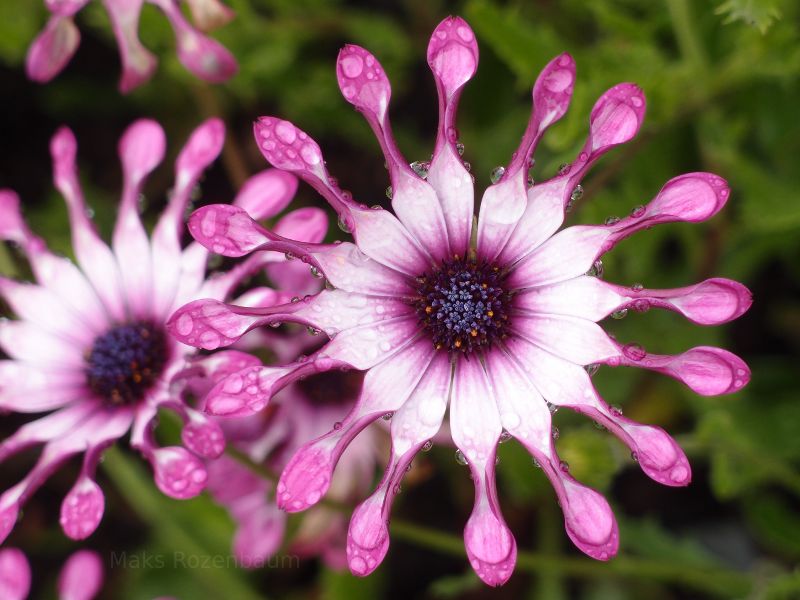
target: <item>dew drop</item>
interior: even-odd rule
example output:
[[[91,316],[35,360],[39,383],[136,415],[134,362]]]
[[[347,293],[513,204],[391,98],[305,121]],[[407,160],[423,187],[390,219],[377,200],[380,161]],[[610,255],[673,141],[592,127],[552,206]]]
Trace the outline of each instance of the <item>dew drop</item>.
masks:
[[[621,218],[614,216],[609,216],[604,221],[605,225],[610,226],[615,224],[619,222]]]
[[[307,326],[307,331],[310,335],[315,336],[319,335],[321,331],[318,329],[311,326]]]
[[[471,164],[467,161],[463,161],[463,163],[464,169],[468,172],[472,171],[471,170]]]
[[[494,184],[498,183],[504,175],[506,170],[504,166],[498,166],[491,170],[490,177],[491,183]]]
[[[394,413],[392,412],[388,412],[381,416],[384,421],[390,421],[392,418]]]
[[[638,218],[642,217],[645,213],[646,212],[646,208],[642,205],[638,205],[631,210],[630,216],[634,218]]]
[[[422,446],[420,451],[427,452],[431,450],[433,446],[433,442],[431,440],[427,440]]]
[[[464,466],[468,465],[468,462],[463,452],[459,449],[457,449],[455,453],[455,459],[458,464]]]
[[[346,233],[352,233],[352,228],[343,215],[339,215],[337,223],[340,230]]]
[[[571,165],[568,163],[563,163],[559,166],[558,170],[558,174],[561,175],[565,175],[569,173],[571,169]]]
[[[620,320],[626,317],[628,313],[628,309],[624,308],[619,310],[618,310],[611,313],[611,316],[613,319]]]
[[[385,193],[388,199],[391,200],[393,197],[393,191],[392,186],[388,186],[385,191]]]
[[[291,252],[286,252],[285,254],[285,258],[288,262],[289,261],[293,260],[297,257]]]
[[[410,164],[410,168],[422,179],[426,179],[429,173],[430,163],[421,161],[415,161]]]
[[[558,412],[559,408],[560,407],[556,405],[548,402],[548,408],[551,414],[554,414]]]
[[[590,377],[594,376],[598,371],[600,367],[600,365],[595,363],[587,365],[584,368],[587,373]]]
[[[604,273],[604,268],[602,260],[596,260],[586,275],[595,277],[602,278]]]
[[[631,290],[635,292],[639,292],[643,290],[644,288],[643,284],[639,283],[636,283],[631,286]]]
[[[513,435],[504,429],[501,433],[498,440],[499,443],[505,443],[511,439],[512,439]]]
[[[315,266],[311,266],[310,271],[311,275],[315,278],[319,278],[318,279],[323,277],[323,273]]]
[[[277,329],[277,328],[281,327],[282,323],[280,321],[276,321],[269,324],[270,327],[273,328]]]
[[[343,425],[342,424],[342,423],[338,421],[333,424],[333,429],[337,431],[341,430]]]
[[[300,298],[297,296],[295,296],[291,298],[290,302],[292,303],[296,303],[300,301]]]
[[[538,460],[534,457],[532,460],[533,465],[537,468],[541,468],[541,465]]]
[[[638,463],[639,461],[639,457],[637,452],[633,451],[630,455],[633,461]]]
[[[463,156],[465,149],[465,145],[461,142],[456,142],[455,147],[459,155],[459,156]]]
[[[628,358],[636,362],[640,361],[645,358],[647,354],[644,348],[640,344],[636,343],[630,343],[623,346],[622,350],[624,355]]]
[[[584,193],[584,188],[579,183],[573,190],[570,195],[570,201],[574,203],[574,202],[579,200],[583,197]]]
[[[570,468],[570,466],[568,462],[564,460],[560,460],[559,467],[562,472],[567,473],[569,472]]]
[[[553,426],[551,430],[551,435],[553,440],[558,440],[560,436],[560,431],[558,427]]]
[[[622,408],[618,406],[614,405],[615,406],[611,406],[609,410],[610,410],[611,414],[615,416],[622,416],[623,412]]]

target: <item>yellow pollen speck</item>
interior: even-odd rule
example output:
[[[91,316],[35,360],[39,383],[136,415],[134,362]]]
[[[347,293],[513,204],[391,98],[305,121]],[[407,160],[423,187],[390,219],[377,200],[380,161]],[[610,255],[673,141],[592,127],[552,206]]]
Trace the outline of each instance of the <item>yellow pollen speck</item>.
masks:
[[[470,333],[472,337],[477,337],[478,333],[479,332],[475,329],[472,329]]]
[[[494,315],[494,311],[490,310],[487,313],[488,317],[492,318]]]
[[[487,289],[488,288],[488,284],[487,283],[483,283],[481,287],[484,289]]]
[[[462,342],[460,339],[456,339],[456,340],[454,343],[454,344],[456,348],[460,348],[462,346]]]
[[[433,310],[432,306],[426,306],[425,311],[426,314],[430,314],[434,311]]]
[[[142,380],[142,376],[138,373],[134,373],[133,375],[133,379],[135,383],[140,383]]]

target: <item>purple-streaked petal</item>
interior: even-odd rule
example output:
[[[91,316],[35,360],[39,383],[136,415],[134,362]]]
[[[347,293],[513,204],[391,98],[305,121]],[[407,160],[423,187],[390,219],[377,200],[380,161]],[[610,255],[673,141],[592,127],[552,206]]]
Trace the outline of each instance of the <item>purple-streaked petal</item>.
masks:
[[[618,357],[602,361],[613,366],[621,365],[642,368],[662,373],[680,381],[695,392],[704,396],[714,396],[737,392],[749,382],[751,375],[750,369],[741,358],[723,349],[705,346],[696,347],[677,355],[659,355],[647,353],[639,344],[628,344],[620,347],[620,353]]]
[[[17,243],[25,252],[30,262],[36,280],[69,305],[75,315],[82,315],[85,326],[96,334],[104,330],[108,325],[106,310],[95,293],[92,287],[78,268],[68,259],[57,256],[48,250],[45,241],[31,233],[20,212],[20,204],[18,196],[12,190],[0,190],[0,239]]]
[[[336,245],[325,247],[316,252],[312,252],[312,256],[319,266],[327,279],[333,286],[344,291],[370,295],[380,295],[392,297],[409,297],[415,294],[412,284],[412,280],[370,258],[359,249],[355,244],[342,243]]]
[[[59,575],[58,584],[59,600],[91,600],[97,596],[102,588],[104,577],[103,561],[98,553],[90,550],[80,550],[75,552],[68,558]]]
[[[269,232],[255,222],[244,209],[228,205],[217,204],[203,207],[194,212],[189,219],[188,227],[192,236],[207,249],[217,254],[230,257],[240,257],[250,253],[270,241]]]
[[[0,461],[4,460],[9,456],[17,453],[34,445],[40,444],[64,436],[87,419],[97,407],[91,402],[82,402],[49,414],[36,420],[31,421],[20,427],[17,431],[0,442]]]
[[[192,16],[193,21],[201,31],[210,31],[228,23],[235,15],[234,11],[218,0],[187,0]]]
[[[38,35],[29,48],[26,58],[26,73],[29,78],[40,83],[47,83],[60,73],[73,56],[80,42],[80,34],[71,17],[52,15],[44,30]]]
[[[528,254],[556,232],[563,222],[565,209],[572,200],[571,195],[587,171],[599,158],[617,145],[627,142],[635,136],[642,124],[645,108],[645,99],[641,89],[634,85],[624,83],[613,87],[603,94],[594,105],[590,119],[590,133],[587,141],[574,162],[566,166],[558,175],[547,181],[532,186],[528,191],[528,202],[524,212],[500,254],[499,262],[511,263]]]
[[[391,93],[391,87],[382,67],[375,57],[363,48],[353,45],[346,45],[340,52],[337,62],[337,75],[340,88],[346,100],[362,112],[373,130],[382,148],[390,176],[392,192],[392,206],[398,218],[419,243],[436,259],[443,259],[450,253],[444,216],[434,190],[413,171],[399,150],[392,135],[388,115],[388,106]]]
[[[646,289],[640,286],[624,287],[608,283],[596,277],[582,276],[561,283],[530,289],[515,296],[515,308],[538,313],[573,315],[597,322],[616,311],[628,309],[643,313],[653,307],[676,311],[697,324],[706,325],[715,325],[728,322],[737,318],[747,311],[752,303],[752,295],[748,289],[738,282],[721,278],[713,278],[694,285],[682,288],[658,290]]]
[[[84,7],[91,0],[45,0],[44,2],[47,9],[51,14],[62,16],[72,16]]]
[[[724,179],[709,173],[690,173],[674,178],[666,183],[655,198],[640,211],[635,211],[629,216],[616,222],[601,226],[574,226],[561,231],[517,263],[509,277],[509,283],[512,287],[523,288],[539,286],[567,280],[587,272],[597,258],[612,248],[620,241],[639,231],[657,224],[673,222],[698,222],[711,218],[724,206],[729,194],[729,189]]]
[[[290,173],[279,169],[267,169],[250,177],[241,187],[234,200],[233,204],[243,209],[255,220],[271,218],[283,211],[295,195],[298,184],[297,178]]]
[[[455,367],[450,414],[450,424],[453,440],[468,462],[475,487],[475,498],[474,507],[464,532],[466,550],[472,566],[479,577],[488,585],[499,586],[506,582],[512,573],[516,562],[516,543],[502,516],[497,497],[495,478],[495,468],[496,449],[502,430],[501,420],[491,384],[483,365],[478,361],[461,360]]]
[[[641,424],[623,417],[619,410],[609,407],[596,392],[589,376],[583,368],[562,360],[525,343],[511,341],[509,345],[512,352],[528,370],[529,377],[540,386],[545,398],[554,405],[568,407],[593,419],[608,429],[629,447],[642,469],[648,476],[662,484],[673,486],[687,485],[691,478],[691,469],[684,453],[673,439],[660,428]],[[542,411],[549,412],[541,400]],[[503,373],[511,373],[514,369],[506,369]],[[496,384],[504,385],[499,377]],[[546,418],[549,424],[549,417],[542,414],[542,419]],[[519,401],[516,410],[522,410]],[[516,384],[525,385],[523,381]],[[544,444],[543,436],[540,441]]]
[[[14,381],[14,386],[0,386],[0,410],[19,412],[40,412],[54,409],[86,396],[86,380],[84,372],[73,369],[57,369],[14,360],[0,360],[0,381]]]
[[[365,427],[385,414],[398,410],[413,391],[432,359],[433,349],[426,344],[412,343],[368,372],[359,398],[352,410],[341,422],[336,422],[328,433],[304,445],[296,452],[283,471],[277,489],[277,505],[288,512],[299,512],[317,503],[328,490],[334,469],[341,455],[350,443]]]
[[[83,355],[84,349],[76,348],[73,343],[51,334],[27,321],[0,321],[0,346],[11,358],[41,365],[47,365],[60,369],[69,369],[82,370],[85,366]]]
[[[186,406],[184,410],[187,420],[181,432],[181,439],[185,447],[202,458],[217,459],[225,450],[225,436],[219,423]]]
[[[177,499],[185,499],[197,496],[204,488],[208,477],[206,469],[202,462],[184,448],[179,446],[172,446],[147,450],[146,454],[152,465],[155,475],[155,482],[157,486],[165,495]]]
[[[451,371],[449,357],[441,353],[435,355],[416,388],[392,418],[392,454],[383,478],[374,493],[353,511],[348,531],[347,554],[349,568],[355,575],[364,576],[372,572],[382,561],[388,549],[389,541],[388,522],[392,504],[408,465],[422,446],[430,439],[434,437],[439,429],[446,409],[450,389]]]
[[[83,473],[78,479],[62,502],[59,522],[66,535],[74,540],[82,540],[87,538],[95,531],[101,520],[104,512],[105,502],[102,490],[92,478]]]
[[[421,344],[432,347],[429,341],[418,338],[418,317],[414,315],[381,321],[378,325],[369,324],[345,330],[336,335],[321,351],[323,355],[348,364],[359,370],[366,370],[381,362],[408,344]]]
[[[70,311],[49,289],[33,284],[14,281],[0,276],[0,295],[18,318],[28,321],[48,332],[70,341],[83,348],[88,347],[91,343],[94,337],[91,331],[87,331],[79,318]]]
[[[456,148],[458,133],[455,127],[456,112],[463,87],[476,73],[478,62],[478,48],[474,34],[468,24],[459,17],[448,17],[440,23],[434,31],[427,48],[427,59],[436,83],[439,102],[439,121],[436,144],[428,175],[428,181],[436,192],[442,206],[452,253],[465,256],[469,246],[474,208],[474,191],[471,177],[464,165]]]
[[[24,553],[19,549],[10,547],[0,548],[0,596],[6,600],[25,600],[28,596],[31,583],[31,572],[29,563]]]
[[[119,89],[124,95],[150,79],[157,66],[157,58],[144,47],[138,37],[139,18],[144,0],[102,0],[110,19],[119,50],[122,67],[122,72],[119,83]]]
[[[123,286],[130,311],[137,318],[147,318],[151,315],[153,282],[151,249],[148,237],[139,216],[139,198],[144,179],[163,160],[166,143],[164,131],[158,123],[152,120],[142,119],[128,127],[119,142],[119,153],[123,168],[123,190],[117,220],[113,233],[113,249],[119,263]]]
[[[68,127],[61,127],[51,139],[50,150],[53,162],[53,176],[56,188],[63,194],[67,205],[72,233],[72,244],[78,262],[111,316],[117,320],[124,320],[126,307],[117,262],[110,248],[103,242],[89,216],[89,210],[84,199],[78,179],[76,161],[77,143],[74,135]]]
[[[499,254],[523,214],[528,203],[528,170],[533,152],[546,129],[564,115],[570,103],[575,79],[575,63],[571,56],[565,53],[552,60],[541,72],[532,90],[533,110],[522,140],[510,163],[501,176],[501,180],[487,189],[482,199],[478,224],[478,253],[483,259],[492,260]]]
[[[198,77],[212,83],[221,83],[233,77],[238,72],[238,65],[233,55],[223,46],[215,40],[198,32],[187,22],[175,0],[149,0],[163,11],[170,22],[176,37],[178,58],[185,68]]]
[[[528,340],[553,354],[576,364],[585,365],[600,362],[619,357],[620,351],[616,345],[599,325],[586,319],[560,315],[549,315],[517,314],[510,320],[513,333]]]

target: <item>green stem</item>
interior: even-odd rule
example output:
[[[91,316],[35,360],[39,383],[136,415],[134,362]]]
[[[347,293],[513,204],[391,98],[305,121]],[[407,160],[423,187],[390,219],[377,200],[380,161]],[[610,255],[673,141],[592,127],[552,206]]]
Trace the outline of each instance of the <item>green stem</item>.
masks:
[[[741,573],[719,569],[699,568],[683,564],[673,564],[647,559],[619,556],[606,563],[580,558],[565,557],[533,552],[519,551],[517,555],[517,566],[520,570],[532,573],[595,579],[610,579],[621,578],[648,579],[681,584],[687,587],[728,598],[746,595],[753,585],[750,577]],[[446,554],[461,557],[465,555],[463,539],[458,536],[417,525],[398,519],[391,519],[391,535],[398,539]],[[278,477],[269,469],[254,462],[245,454],[230,447],[227,452],[234,458],[260,476],[275,481]],[[321,504],[345,513],[350,513],[354,508],[350,505],[322,497]]]
[[[185,526],[173,518],[174,511],[168,506],[169,500],[159,494],[155,489],[151,478],[147,477],[140,465],[116,447],[111,447],[104,453],[103,469],[106,475],[120,491],[141,519],[151,524],[153,533],[161,542],[171,548],[182,548],[187,556],[208,557],[216,555],[203,546]],[[252,600],[263,600],[264,596],[255,592],[237,574],[237,570],[222,568],[198,568],[192,570],[192,577],[196,577],[209,591],[210,597]]]
[[[686,0],[667,0],[666,4],[670,14],[674,34],[680,50],[684,57],[700,70],[705,70],[707,63],[706,55],[701,43],[700,39],[696,34],[694,26],[694,22],[689,4]]]

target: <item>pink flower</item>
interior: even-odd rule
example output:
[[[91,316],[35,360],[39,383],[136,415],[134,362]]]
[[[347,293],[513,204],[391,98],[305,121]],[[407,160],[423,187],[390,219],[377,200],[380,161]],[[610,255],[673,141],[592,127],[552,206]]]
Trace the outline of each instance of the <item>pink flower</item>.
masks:
[[[587,372],[599,365],[643,367],[676,378],[698,393],[709,396],[736,391],[748,382],[751,372],[741,359],[719,348],[697,347],[675,356],[651,354],[636,344],[619,344],[596,323],[615,311],[664,308],[704,325],[724,323],[741,315],[751,304],[750,292],[739,283],[719,278],[671,291],[612,285],[599,279],[600,257],[634,232],[667,222],[701,222],[715,215],[726,202],[730,191],[724,179],[708,173],[691,173],[669,180],[650,203],[603,225],[562,227],[566,206],[579,195],[581,177],[602,154],[633,137],[642,123],[645,103],[642,91],[631,83],[617,84],[600,97],[590,115],[588,140],[574,161],[549,180],[530,186],[527,175],[534,149],[546,129],[566,112],[575,82],[575,61],[565,53],[547,64],[534,85],[532,115],[517,152],[505,168],[495,170],[474,225],[473,181],[463,161],[454,118],[462,88],[477,70],[478,51],[473,32],[461,18],[447,18],[436,28],[428,47],[428,61],[437,84],[440,119],[432,162],[409,165],[394,142],[387,118],[391,87],[377,59],[361,47],[347,46],[340,52],[336,71],[343,96],[366,117],[381,144],[390,173],[393,212],[358,204],[330,178],[318,145],[294,124],[267,116],[255,123],[255,138],[267,161],[308,181],[332,206],[356,243],[296,244],[256,224],[244,211],[225,205],[206,206],[190,217],[190,233],[207,248],[229,257],[268,251],[292,252],[324,275],[332,288],[294,303],[259,310],[202,300],[181,308],[168,325],[180,340],[203,347],[204,335],[230,344],[251,328],[279,321],[301,322],[325,332],[331,340],[309,359],[281,366],[249,368],[220,382],[207,398],[207,410],[222,415],[244,415],[262,409],[277,390],[305,374],[339,368],[366,370],[364,388],[352,412],[329,432],[303,445],[285,468],[277,488],[279,506],[292,513],[316,504],[328,489],[338,458],[360,431],[381,416],[391,415],[392,453],[384,476],[374,493],[355,510],[350,525],[347,551],[350,569],[357,575],[368,575],[383,560],[390,540],[387,524],[395,490],[412,458],[436,434],[449,404],[449,422],[459,461],[469,465],[475,488],[475,504],[463,534],[470,563],[484,582],[499,586],[509,578],[516,560],[516,543],[501,514],[494,480],[497,441],[512,435],[529,450],[552,483],[564,514],[566,531],[576,546],[591,557],[606,561],[618,551],[618,527],[606,499],[574,479],[552,444],[550,407],[567,406],[601,423],[631,448],[645,474],[668,486],[687,485],[691,470],[682,449],[662,429],[628,420],[601,400]]]
[[[74,455],[84,455],[80,476],[62,503],[60,522],[69,538],[84,539],[96,529],[104,511],[104,495],[93,476],[103,450],[130,430],[130,443],[153,465],[156,485],[167,495],[183,499],[197,495],[205,486],[207,475],[203,459],[218,457],[224,450],[225,439],[218,423],[183,402],[184,383],[199,374],[219,376],[251,364],[238,352],[218,353],[210,357],[193,357],[195,349],[174,341],[164,330],[165,319],[177,307],[194,298],[226,298],[243,278],[264,267],[266,254],[206,280],[207,250],[197,243],[181,248],[184,214],[190,196],[204,170],[220,153],[225,136],[223,122],[212,118],[196,129],[176,158],[175,185],[168,204],[149,238],[139,217],[138,208],[144,178],[163,160],[166,142],[163,130],[154,120],[139,120],[128,128],[119,144],[124,186],[111,248],[101,240],[92,222],[79,185],[76,166],[76,141],[70,129],[60,128],[51,141],[55,185],[66,199],[77,265],[49,251],[43,239],[31,232],[21,215],[18,197],[10,190],[0,190],[0,239],[16,243],[27,256],[37,283],[24,283],[0,276],[0,294],[19,319],[0,321],[0,347],[10,358],[0,361],[0,410],[21,413],[49,413],[26,424],[0,443],[0,460],[34,446],[44,446],[38,462],[24,479],[0,495],[0,543],[9,534],[25,501],[60,465]],[[282,171],[268,170],[253,176],[244,186],[234,202],[256,218],[272,217],[285,207],[296,191],[296,178]],[[286,215],[277,225],[288,234],[314,241],[326,218],[319,209],[302,209]],[[156,415],[160,408],[173,410],[183,421],[182,446],[158,447],[153,435]],[[265,298],[286,302],[290,297],[271,290],[257,290],[237,301],[257,303]]]
[[[104,576],[102,562],[98,554],[88,550],[80,550],[72,553],[63,566],[58,579],[58,600],[90,600],[97,596],[102,586]],[[0,553],[0,597],[6,600],[23,600],[28,597],[31,583],[31,572],[30,565],[24,553],[16,548],[1,548]]]
[[[145,82],[152,76],[158,59],[141,44],[138,35],[139,16],[145,1],[155,5],[164,13],[175,33],[178,56],[182,64],[197,77],[215,83],[226,81],[236,73],[238,68],[235,58],[221,44],[192,27],[183,16],[178,0],[102,0],[110,19],[119,49],[122,65],[122,74],[119,85],[120,92],[127,93]],[[26,68],[29,79],[45,84],[60,73],[75,53],[80,42],[80,33],[74,22],[74,15],[88,4],[89,0],[45,0],[45,4],[51,15],[46,27],[31,44],[26,59]],[[202,31],[224,24],[233,17],[233,12],[218,0],[187,0],[194,19]]]

